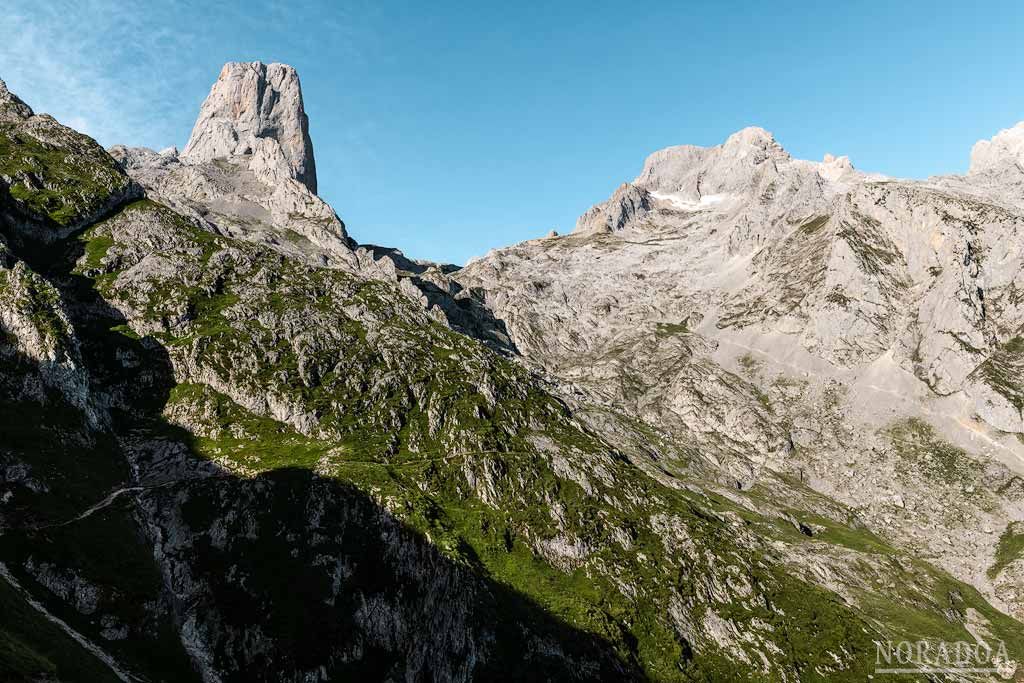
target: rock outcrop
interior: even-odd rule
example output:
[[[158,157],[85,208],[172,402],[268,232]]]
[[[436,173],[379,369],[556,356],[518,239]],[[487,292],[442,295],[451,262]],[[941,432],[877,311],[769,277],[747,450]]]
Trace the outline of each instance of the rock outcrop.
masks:
[[[133,179],[146,189],[148,195],[218,233],[270,246],[289,257],[394,283],[407,298],[426,309],[437,320],[506,352],[511,348],[503,327],[477,299],[449,276],[454,267],[409,260],[396,249],[385,249],[373,245],[357,246],[334,210],[315,193],[315,173],[298,78],[291,66],[263,63],[228,63],[203,106],[188,145],[180,155],[174,147],[159,151],[117,145],[108,150]]]
[[[974,148],[971,174],[905,182],[857,172],[847,158],[827,155],[821,163],[794,159],[763,129],[747,128],[715,147],[676,146],[649,155],[638,178],[619,187],[610,199],[582,214],[575,233],[494,250],[453,275],[466,288],[479,292],[520,353],[560,383],[605,406],[623,409],[715,460],[710,469],[729,475],[742,488],[774,471],[800,478],[825,494],[861,507],[892,540],[926,545],[946,568],[1024,615],[1024,604],[977,569],[979,555],[994,553],[993,538],[979,529],[977,492],[984,477],[1006,482],[1024,474],[1024,449],[1014,436],[1022,433],[1021,331],[1024,327],[1024,216],[1017,188],[1020,130],[1006,131]],[[946,479],[928,476],[929,466],[907,468],[906,461],[922,452],[904,442],[903,420],[914,419],[941,431],[933,446],[949,460]],[[1002,528],[1022,514],[1018,497],[994,495],[990,528]],[[896,521],[889,512],[896,476],[901,497],[922,501],[914,513]],[[963,539],[963,550],[949,550],[948,531]],[[929,499],[948,501],[944,512],[930,509]],[[857,494],[849,495],[850,476],[858,477]],[[952,508],[956,521],[937,521]],[[860,474],[837,464],[857,462]]]
[[[25,240],[58,241],[102,217],[124,202],[141,196],[142,190],[93,139],[61,124],[47,114],[37,115],[0,81],[0,218],[15,228],[8,237],[15,245]]]
[[[1000,132],[990,140],[981,140],[974,145],[971,154],[970,168],[966,180],[967,191],[984,192],[987,200],[1002,205],[1009,204],[1024,209],[1024,121],[1015,126]]]
[[[0,79],[0,123],[9,123],[28,118],[33,114],[32,109],[15,95],[9,91],[5,82]]]
[[[1020,122],[1016,126],[1002,131],[990,140],[982,140],[977,142],[972,149],[968,174],[972,175],[1001,170],[1007,167],[1016,167],[1018,171],[1024,172],[1024,122]]]
[[[158,153],[144,148],[113,147],[110,154],[155,198],[225,234],[274,245],[284,252],[318,263],[351,270],[361,266],[345,227],[332,208],[316,195],[316,169],[299,79],[294,69],[286,64],[226,63],[202,106],[188,143],[180,154],[173,147]]]
[[[220,158],[252,155],[260,159],[257,163],[262,168],[274,168],[273,173],[283,173],[298,181],[316,195],[317,190],[316,167],[298,75],[291,66],[275,63],[267,65],[260,62],[227,63],[203,104],[189,140],[181,155],[184,162],[205,162]]]

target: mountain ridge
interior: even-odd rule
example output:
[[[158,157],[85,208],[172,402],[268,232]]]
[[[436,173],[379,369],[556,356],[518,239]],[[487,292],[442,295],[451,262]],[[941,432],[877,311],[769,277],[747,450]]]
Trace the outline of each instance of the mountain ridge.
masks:
[[[0,352],[7,362],[1,376],[0,559],[27,593],[133,675],[159,680],[488,679],[863,680],[876,666],[876,640],[1005,640],[1011,659],[997,663],[1009,675],[1024,658],[1015,528],[1024,498],[1022,479],[989,455],[960,447],[911,409],[879,421],[856,393],[886,378],[833,369],[801,344],[763,345],[764,340],[795,336],[788,327],[752,333],[766,308],[715,296],[714,290],[745,293],[747,267],[768,287],[760,298],[789,302],[802,278],[818,278],[819,255],[841,253],[847,276],[900,288],[875,225],[853,214],[862,204],[786,226],[806,206],[781,207],[779,197],[796,197],[814,209],[831,206],[805,166],[770,170],[784,155],[756,130],[711,166],[757,166],[707,178],[720,190],[758,189],[754,199],[738,205],[648,196],[642,217],[624,210],[618,230],[589,230],[509,247],[458,270],[413,261],[390,249],[355,245],[332,208],[294,177],[288,156],[240,149],[207,160],[116,146],[108,156],[82,135],[43,120],[43,129],[0,121]],[[96,665],[86,652],[59,657],[33,623],[0,619],[0,673],[86,681]],[[135,189],[96,215],[97,198],[75,181],[83,171]],[[1,579],[0,597],[35,619],[42,614]],[[1003,379],[1017,358],[1008,346],[985,375]],[[957,545],[939,552],[939,532]],[[762,196],[781,177],[781,195]],[[725,310],[740,321],[719,328]]]

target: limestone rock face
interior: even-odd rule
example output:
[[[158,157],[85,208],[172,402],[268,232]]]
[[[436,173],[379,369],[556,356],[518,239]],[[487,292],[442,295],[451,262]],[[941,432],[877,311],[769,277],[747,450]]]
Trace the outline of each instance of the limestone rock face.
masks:
[[[0,220],[9,227],[8,240],[18,243],[27,240],[58,241],[88,225],[126,201],[141,196],[141,189],[93,139],[61,124],[47,114],[36,115],[0,81],[0,214]],[[13,151],[23,147],[31,151],[18,156]]]
[[[181,154],[182,161],[203,162],[219,158],[261,154],[281,163],[281,171],[303,184],[315,195],[317,188],[316,170],[312,144],[308,131],[308,118],[305,113],[298,73],[290,66],[276,63],[267,65],[260,62],[233,62],[225,65],[202,107],[188,143]]]
[[[1009,165],[1024,166],[1024,122],[1020,122],[1016,126],[1002,131],[990,140],[980,140],[972,147],[969,174],[974,175]]]
[[[279,252],[318,267],[329,267],[400,285],[398,290],[437,320],[504,350],[509,347],[508,336],[483,305],[448,276],[453,268],[409,260],[400,251],[369,245],[358,247],[333,209],[315,193],[315,170],[298,80],[291,66],[263,63],[227,63],[202,109],[188,145],[181,154],[173,147],[160,151],[116,145],[108,152],[151,197],[219,234],[267,245]]]
[[[616,191],[610,200],[602,204],[593,207],[580,217],[577,222],[576,231],[581,232],[612,232],[620,230],[642,218],[650,208],[651,198],[646,191],[628,183],[624,183]]]
[[[330,206],[316,195],[315,163],[298,75],[290,65],[255,62],[226,63],[201,109],[188,143],[180,154],[172,147],[159,152],[143,148],[113,147],[109,153],[156,199],[223,234],[272,245],[284,252],[316,264],[355,270],[360,267],[343,223]]]
[[[4,81],[0,79],[0,122],[5,123],[27,118],[33,115],[32,109],[15,95],[9,91]]]
[[[890,353],[900,368],[943,397],[965,390],[967,377],[991,354],[1014,337],[1024,322],[1024,313],[1015,294],[1023,286],[1021,228],[1024,218],[1010,183],[1024,151],[1024,127],[1019,126],[975,147],[970,175],[919,182],[894,180],[857,172],[847,158],[827,155],[821,163],[794,159],[765,130],[747,127],[716,147],[676,146],[650,154],[638,178],[619,187],[610,199],[583,214],[573,235],[500,249],[472,263],[457,276],[466,286],[483,290],[497,317],[506,322],[516,347],[557,366],[576,352],[591,353],[654,322],[677,324],[696,311],[704,317],[701,332],[720,339],[737,335],[788,338],[812,357],[833,367],[855,371]]]
[[[1000,132],[990,140],[981,140],[972,147],[970,168],[966,179],[974,188],[985,190],[991,199],[1000,204],[1012,203],[1018,206],[1024,206],[1024,121],[1015,126]]]

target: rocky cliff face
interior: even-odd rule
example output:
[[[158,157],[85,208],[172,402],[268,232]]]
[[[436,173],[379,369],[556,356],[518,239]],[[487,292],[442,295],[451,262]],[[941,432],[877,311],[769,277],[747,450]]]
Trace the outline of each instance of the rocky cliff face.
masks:
[[[190,138],[181,156],[186,162],[203,162],[230,157],[252,156],[257,167],[292,177],[315,194],[317,190],[315,161],[298,75],[291,66],[276,63],[267,65],[259,62],[226,63],[203,105]]]
[[[970,178],[890,186],[832,158],[820,164],[791,159],[764,130],[747,129],[716,149],[673,148],[651,158],[640,177],[582,220],[578,232],[504,249],[461,270],[408,260],[395,250],[352,244],[336,214],[298,176],[287,144],[301,100],[293,70],[259,65],[227,65],[184,154],[118,147],[108,153],[0,90],[0,608],[0,675],[14,680],[293,681],[344,680],[863,680],[873,674],[877,639],[1005,641],[1008,654],[998,665],[1011,676],[1023,656],[1020,579],[1021,476],[993,453],[956,443],[933,423],[965,398],[925,399],[950,381],[990,389],[977,394],[994,415],[1015,389],[1016,343],[972,347],[980,365],[962,367],[923,342],[910,373],[899,351],[907,329],[936,339],[928,324],[987,334],[1013,322],[1012,300],[969,295],[993,248],[979,233],[955,274],[930,274],[934,258],[953,269],[962,245],[916,253],[916,233],[886,212],[944,226],[952,243],[984,214],[998,234],[1013,234],[1014,209],[970,199]],[[831,322],[838,279],[851,313]],[[911,381],[907,396],[889,398],[891,375]],[[876,310],[881,304],[904,316],[897,325]]]
[[[1021,514],[1019,497],[1001,495],[1023,472],[1018,344],[1023,322],[1017,294],[1024,283],[1020,238],[1024,217],[1016,191],[1019,137],[1013,128],[975,146],[970,175],[904,182],[856,172],[847,159],[827,156],[821,164],[792,159],[765,130],[745,129],[715,148],[673,147],[651,154],[638,177],[582,216],[573,235],[532,241],[494,252],[471,263],[456,276],[464,286],[480,291],[522,353],[559,380],[611,405],[629,406],[640,418],[715,456],[744,486],[772,471],[799,477],[821,492],[855,506],[891,541],[926,548],[938,562],[1020,616],[1024,611],[1012,579],[979,567],[979,556],[995,564]],[[928,477],[937,445],[926,433],[949,443],[948,477]],[[982,514],[976,495],[995,496]]]

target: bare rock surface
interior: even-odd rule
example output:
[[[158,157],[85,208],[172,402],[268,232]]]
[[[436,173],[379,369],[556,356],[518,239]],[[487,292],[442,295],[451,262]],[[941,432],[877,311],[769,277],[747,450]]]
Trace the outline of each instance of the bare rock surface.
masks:
[[[251,155],[263,156],[261,163],[272,162],[277,172],[283,172],[307,187],[315,195],[317,188],[315,161],[298,75],[292,66],[274,63],[267,65],[260,62],[226,63],[203,105],[189,141],[180,155],[185,162],[205,162],[220,158]]]
[[[827,155],[821,163],[794,159],[762,128],[746,128],[716,147],[672,146],[648,156],[640,175],[581,216],[573,234],[530,241],[490,252],[453,275],[464,287],[480,292],[521,353],[581,400],[619,408],[693,446],[720,474],[755,490],[770,472],[788,473],[827,495],[863,509],[869,527],[898,543],[918,548],[1015,614],[1024,614],[1019,594],[985,572],[995,556],[999,530],[1024,515],[1014,483],[1024,473],[1022,351],[1024,271],[1024,214],[1018,190],[1022,134],[1019,126],[975,146],[970,174],[911,182],[858,172],[847,158]]]
[[[0,79],[0,121],[8,122],[29,118],[33,113],[32,109],[19,98],[9,91],[5,82]]]

